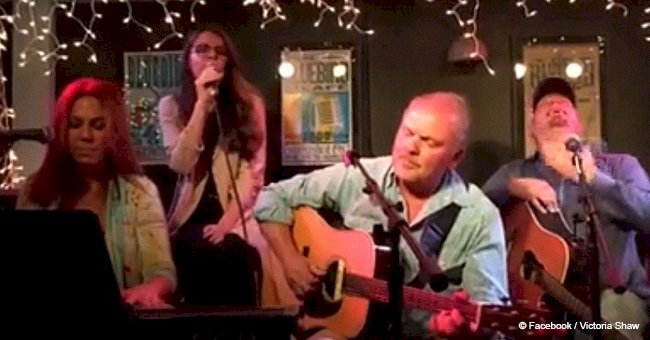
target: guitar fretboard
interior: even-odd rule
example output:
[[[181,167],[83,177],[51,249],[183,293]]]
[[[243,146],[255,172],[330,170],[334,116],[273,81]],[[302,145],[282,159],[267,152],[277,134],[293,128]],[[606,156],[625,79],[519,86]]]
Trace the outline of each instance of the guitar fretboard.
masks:
[[[466,317],[474,320],[477,314],[478,306],[470,303],[460,303],[452,298],[444,296],[413,287],[403,286],[403,300],[405,307],[424,310],[432,312],[437,312],[443,310],[457,309]],[[373,279],[347,273],[345,279],[344,290],[350,294],[365,297],[380,302],[386,303],[389,301],[388,290],[388,282],[384,280]]]
[[[554,278],[545,272],[541,272],[538,280],[548,293],[561,303],[573,314],[578,317],[583,321],[591,321],[591,309],[584,303],[567,290],[563,285]]]

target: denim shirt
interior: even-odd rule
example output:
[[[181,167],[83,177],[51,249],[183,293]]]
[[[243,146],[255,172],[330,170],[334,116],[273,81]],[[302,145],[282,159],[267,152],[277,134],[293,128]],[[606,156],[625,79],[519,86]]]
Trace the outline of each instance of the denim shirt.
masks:
[[[650,287],[646,273],[640,262],[635,239],[636,231],[650,232],[650,182],[646,173],[634,156],[620,154],[607,154],[599,153],[594,155],[597,171],[593,181],[589,186],[596,210],[600,218],[601,229],[614,265],[618,271],[624,284],[650,306]],[[527,159],[513,161],[501,167],[485,184],[483,188],[486,194],[500,207],[506,206],[512,198],[507,189],[509,178],[514,177],[528,177],[546,180],[556,191],[561,209],[566,221],[569,223],[568,234],[556,230],[555,233],[584,240],[588,234],[588,225],[577,216],[584,216],[584,209],[578,198],[581,196],[579,185],[570,180],[563,179],[544,163],[537,154]],[[608,272],[603,251],[600,251],[600,281],[603,288],[608,280]]]
[[[448,171],[440,187],[427,201],[415,219],[409,222],[410,226],[415,226],[427,219],[430,215],[452,203],[459,205],[461,209],[439,253],[438,264],[444,270],[464,265],[460,285],[451,284],[443,293],[449,294],[461,287],[468,292],[472,301],[500,305],[507,301],[508,295],[505,240],[502,221],[498,210],[476,185],[465,183],[455,171]],[[373,226],[380,224],[387,230],[387,219],[380,206],[376,205],[363,191],[366,179],[358,168],[337,164],[310,173],[298,175],[290,179],[266,186],[260,193],[254,210],[256,218],[261,222],[274,222],[291,224],[293,220],[293,209],[303,205],[315,208],[327,208],[335,210],[342,216],[347,227],[373,232]],[[406,205],[400,193],[391,163],[391,156],[360,160],[368,174],[377,182],[385,197],[391,202]],[[430,337],[430,333],[426,324],[432,314],[427,312],[413,310],[405,313],[404,333],[408,336]],[[406,282],[411,282],[419,272],[419,265],[415,255],[402,239],[400,246]],[[421,228],[411,228],[413,239],[427,241],[429,237],[421,237],[423,231],[430,230],[428,225]],[[406,207],[402,213],[403,217],[409,215]],[[422,244],[425,249],[432,245]]]

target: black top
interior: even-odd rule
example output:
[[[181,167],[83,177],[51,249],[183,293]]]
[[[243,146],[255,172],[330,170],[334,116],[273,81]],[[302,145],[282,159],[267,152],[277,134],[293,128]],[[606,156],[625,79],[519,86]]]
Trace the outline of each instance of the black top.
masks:
[[[217,193],[216,186],[212,172],[213,171],[208,170],[208,176],[204,190],[200,201],[190,217],[185,223],[185,225],[197,224],[204,226],[208,224],[215,224],[219,222],[224,212]]]

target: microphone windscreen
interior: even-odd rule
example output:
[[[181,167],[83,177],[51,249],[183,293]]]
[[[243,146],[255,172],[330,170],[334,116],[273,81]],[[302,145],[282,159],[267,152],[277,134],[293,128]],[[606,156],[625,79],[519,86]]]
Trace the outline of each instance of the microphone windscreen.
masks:
[[[575,152],[580,152],[582,149],[582,143],[580,139],[577,135],[572,135],[566,140],[565,145],[565,146],[568,151]]]

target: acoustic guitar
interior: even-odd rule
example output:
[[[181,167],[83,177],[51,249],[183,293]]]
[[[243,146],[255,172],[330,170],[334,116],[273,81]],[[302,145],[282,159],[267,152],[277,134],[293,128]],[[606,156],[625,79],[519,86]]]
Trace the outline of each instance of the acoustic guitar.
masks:
[[[560,213],[552,213],[544,214],[538,211],[527,202],[521,201],[504,210],[503,216],[508,242],[508,269],[511,298],[517,303],[532,309],[545,309],[542,298],[547,294],[564,307],[569,313],[586,322],[591,321],[591,310],[586,304],[565,288],[563,284],[569,269],[571,253],[569,246],[563,237],[551,231],[546,227],[554,226],[553,230],[569,232],[568,226]],[[601,294],[601,312],[603,319],[615,326],[617,322],[627,324],[639,324],[639,329],[629,329],[609,330],[603,334],[608,339],[643,339],[643,333],[648,321],[640,311],[646,308],[644,301],[629,291],[619,294],[610,289],[606,289]],[[619,313],[623,310],[629,311],[629,313]]]
[[[295,210],[292,234],[295,245],[299,251],[308,258],[311,264],[323,269],[327,269],[320,288],[314,296],[306,297],[303,306],[304,315],[300,321],[303,328],[325,327],[348,338],[356,337],[364,327],[369,307],[369,300],[388,303],[388,282],[374,278],[375,255],[374,242],[368,233],[356,230],[340,230],[332,228],[315,210],[307,207],[301,207]],[[488,328],[517,336],[531,335],[530,331],[520,330],[518,324],[523,321],[541,323],[547,322],[549,314],[535,309],[496,305],[480,305],[469,302],[461,303],[449,296],[422,289],[405,286],[403,290],[403,298],[404,308],[417,309],[432,312],[457,308],[468,321],[475,322],[479,328]]]
[[[562,217],[559,213],[545,214],[540,213],[527,202],[519,201],[506,209],[502,212],[508,247],[508,273],[511,299],[517,303],[532,309],[542,309],[544,292],[543,288],[528,280],[524,279],[520,272],[523,259],[526,252],[533,252],[548,274],[561,283],[565,280],[570,265],[570,249],[565,240],[557,234],[548,230],[546,226],[560,226],[554,230],[560,230],[566,226]]]

